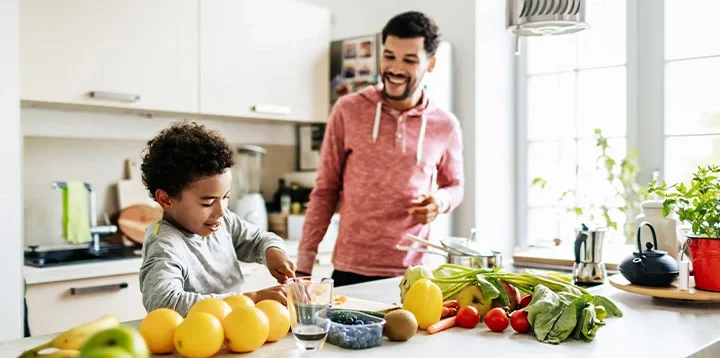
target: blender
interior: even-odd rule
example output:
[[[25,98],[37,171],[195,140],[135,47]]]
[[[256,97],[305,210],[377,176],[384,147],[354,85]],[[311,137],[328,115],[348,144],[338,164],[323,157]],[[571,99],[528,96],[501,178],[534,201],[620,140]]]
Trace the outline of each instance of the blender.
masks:
[[[258,146],[246,145],[238,148],[237,153],[236,168],[236,172],[238,195],[235,212],[240,218],[263,230],[268,230],[268,219],[266,206],[264,198],[261,192],[261,186],[263,163],[263,158],[266,153],[265,149]]]

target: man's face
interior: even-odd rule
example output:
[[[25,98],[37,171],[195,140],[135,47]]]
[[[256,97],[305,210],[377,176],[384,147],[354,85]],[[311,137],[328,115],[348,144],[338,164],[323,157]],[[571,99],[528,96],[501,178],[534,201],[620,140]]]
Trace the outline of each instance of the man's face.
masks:
[[[203,237],[208,236],[219,229],[221,220],[227,207],[227,200],[231,187],[232,177],[231,170],[227,169],[223,174],[216,175],[199,179],[183,190],[179,198],[168,198],[169,205],[166,210],[176,222],[187,230]]]
[[[384,95],[391,100],[402,101],[410,97],[418,91],[421,82],[425,73],[432,71],[435,63],[435,57],[428,57],[424,47],[424,37],[408,38],[402,39],[396,36],[390,35],[385,39],[384,49],[380,65],[380,69],[384,86]]]

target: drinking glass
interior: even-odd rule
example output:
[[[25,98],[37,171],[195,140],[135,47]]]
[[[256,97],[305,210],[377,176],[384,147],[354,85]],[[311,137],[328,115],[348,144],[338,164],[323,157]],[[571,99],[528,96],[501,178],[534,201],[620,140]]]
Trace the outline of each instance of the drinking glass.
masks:
[[[320,349],[326,340],[330,325],[329,313],[331,309],[332,299],[332,293],[334,281],[330,278],[322,277],[300,277],[287,280],[288,306],[290,313],[291,329],[297,345],[301,350],[310,351]]]

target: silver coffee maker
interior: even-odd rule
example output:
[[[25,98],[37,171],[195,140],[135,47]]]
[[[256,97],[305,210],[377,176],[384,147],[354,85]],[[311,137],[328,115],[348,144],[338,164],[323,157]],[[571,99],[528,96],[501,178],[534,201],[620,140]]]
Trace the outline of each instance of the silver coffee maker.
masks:
[[[605,265],[602,259],[603,247],[607,234],[607,228],[602,228],[590,229],[583,223],[582,227],[575,230],[576,234],[575,245],[575,262],[573,268],[573,279],[576,284],[600,284],[605,283],[607,275]]]

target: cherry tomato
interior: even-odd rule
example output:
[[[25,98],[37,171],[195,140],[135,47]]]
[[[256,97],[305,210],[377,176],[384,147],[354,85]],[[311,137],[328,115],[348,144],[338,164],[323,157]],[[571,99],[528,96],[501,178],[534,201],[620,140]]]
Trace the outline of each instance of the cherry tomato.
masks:
[[[506,311],[500,307],[491,309],[485,316],[484,319],[486,325],[491,331],[496,332],[503,332],[507,328],[509,324],[509,320]]]
[[[460,309],[457,313],[456,318],[456,322],[458,326],[465,328],[474,328],[478,324],[480,320],[480,316],[478,311],[475,307],[471,306],[465,306]]]
[[[520,308],[524,308],[526,307],[531,303],[532,297],[530,294],[525,294],[521,299],[520,304]]]
[[[515,311],[512,315],[510,321],[512,328],[518,333],[526,333],[530,331],[530,325],[528,319],[528,312],[522,309],[521,310]]]

